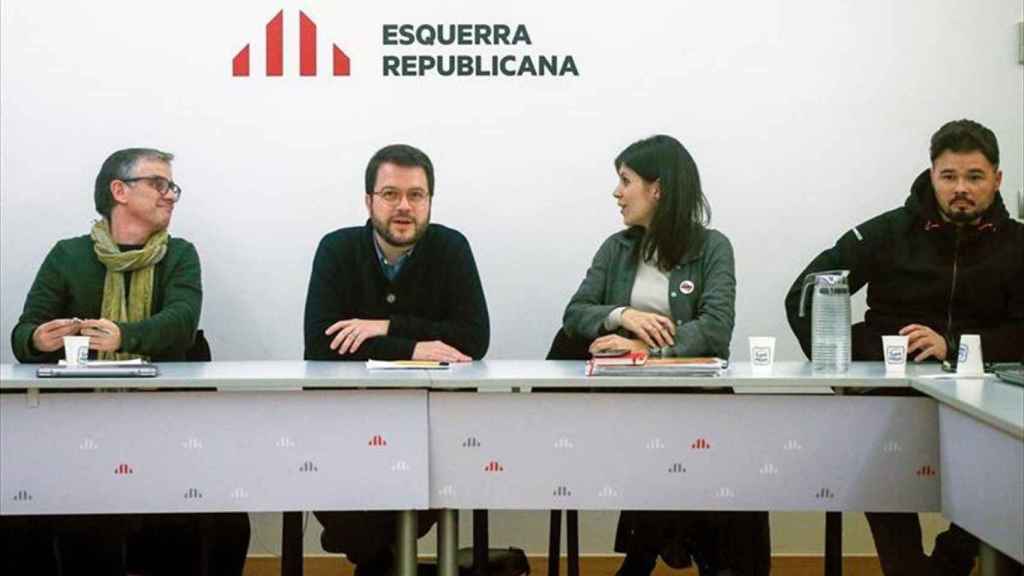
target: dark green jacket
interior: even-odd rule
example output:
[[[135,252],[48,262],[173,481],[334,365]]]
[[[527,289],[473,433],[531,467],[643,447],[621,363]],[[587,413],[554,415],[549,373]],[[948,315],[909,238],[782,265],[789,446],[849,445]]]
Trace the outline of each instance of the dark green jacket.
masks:
[[[92,239],[87,235],[59,241],[50,251],[39,270],[26,299],[24,310],[12,332],[11,338],[13,351],[19,361],[25,363],[54,362],[63,357],[63,349],[48,353],[40,353],[32,346],[32,334],[38,325],[57,318],[98,319],[100,315],[106,269],[94,253]],[[155,272],[152,316],[141,322],[118,322],[122,335],[122,352],[149,356],[153,361],[184,360],[186,351],[192,346],[201,311],[202,295],[200,262],[195,246],[181,238],[169,238],[166,256],[156,266]]]
[[[668,299],[677,330],[674,346],[666,354],[673,356],[714,356],[728,358],[735,313],[735,281],[733,249],[727,237],[716,230],[706,230],[702,247],[695,254],[689,253],[671,270]],[[606,240],[596,254],[583,282],[567,306],[563,319],[564,328],[570,336],[591,340],[605,333],[603,323],[611,311],[622,306],[628,306],[639,263],[639,249],[642,239],[642,228],[631,228],[615,234]]]

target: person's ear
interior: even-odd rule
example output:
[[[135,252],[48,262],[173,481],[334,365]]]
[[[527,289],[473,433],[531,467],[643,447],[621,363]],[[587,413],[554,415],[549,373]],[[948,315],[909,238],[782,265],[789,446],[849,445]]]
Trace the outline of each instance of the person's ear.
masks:
[[[128,185],[123,181],[115,179],[110,184],[110,190],[113,201],[115,205],[128,203]]]

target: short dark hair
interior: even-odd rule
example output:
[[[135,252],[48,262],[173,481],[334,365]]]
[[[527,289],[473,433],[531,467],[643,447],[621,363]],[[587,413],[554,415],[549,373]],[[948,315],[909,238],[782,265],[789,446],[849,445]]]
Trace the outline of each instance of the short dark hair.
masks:
[[[949,122],[942,126],[931,138],[930,155],[932,163],[944,152],[964,153],[977,151],[981,152],[994,167],[999,167],[999,149],[997,139],[993,132],[988,128],[977,122],[967,119],[962,119]]]
[[[425,171],[428,184],[428,194],[433,195],[434,191],[434,172],[431,160],[424,152],[412,146],[404,144],[393,144],[384,147],[375,153],[367,165],[365,176],[365,194],[373,194],[378,170],[381,164],[389,163],[404,167],[420,167]]]
[[[631,169],[648,183],[659,182],[661,193],[651,223],[645,235],[641,248],[644,260],[650,260],[656,255],[658,268],[666,271],[677,265],[688,252],[698,250],[702,246],[705,228],[709,222],[711,213],[710,207],[702,191],[699,173],[695,162],[684,146],[673,137],[665,135],[656,135],[631,144],[615,158],[614,163],[617,172],[624,165]]]
[[[173,154],[150,148],[129,148],[114,152],[103,163],[95,181],[94,198],[96,211],[109,221],[114,202],[109,185],[115,180],[121,180],[133,177],[133,172],[139,160],[153,160],[170,164],[174,158]]]

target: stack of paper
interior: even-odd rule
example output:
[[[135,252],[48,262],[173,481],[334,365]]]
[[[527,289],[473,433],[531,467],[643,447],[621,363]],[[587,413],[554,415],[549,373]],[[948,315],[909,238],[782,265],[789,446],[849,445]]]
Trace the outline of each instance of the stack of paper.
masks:
[[[722,375],[727,367],[727,361],[719,358],[706,357],[686,358],[651,358],[644,355],[640,357],[627,356],[608,358],[594,358],[588,361],[586,367],[586,375],[591,376],[669,376],[692,377],[712,377]]]
[[[419,360],[404,360],[392,361],[368,360],[365,367],[369,370],[405,370],[426,369],[431,370],[446,369],[450,369],[450,364],[446,362]]]
[[[141,358],[132,358],[134,359],[122,360],[89,360],[79,364],[80,367],[91,367],[104,368],[126,366],[138,366],[148,364]],[[63,359],[59,359],[58,364],[60,366],[71,366]]]

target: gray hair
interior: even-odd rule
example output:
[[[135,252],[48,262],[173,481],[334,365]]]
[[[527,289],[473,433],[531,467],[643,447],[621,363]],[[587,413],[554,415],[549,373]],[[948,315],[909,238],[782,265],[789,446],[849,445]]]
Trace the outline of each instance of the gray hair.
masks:
[[[175,159],[173,154],[150,148],[130,148],[117,151],[110,155],[102,165],[95,182],[94,198],[96,211],[109,221],[114,202],[110,189],[110,184],[115,180],[120,180],[131,178],[139,160],[146,160],[157,161],[169,164]]]

